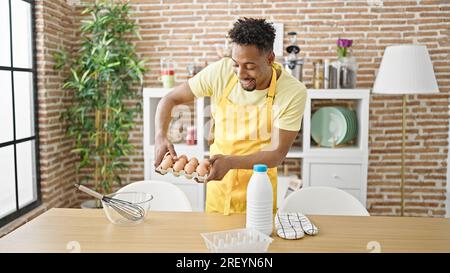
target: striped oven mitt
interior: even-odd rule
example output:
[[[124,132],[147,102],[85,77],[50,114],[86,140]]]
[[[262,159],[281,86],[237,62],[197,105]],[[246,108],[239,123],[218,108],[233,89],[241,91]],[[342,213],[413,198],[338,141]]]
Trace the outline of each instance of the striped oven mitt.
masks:
[[[299,239],[304,237],[305,233],[309,235],[316,235],[319,231],[317,227],[304,215],[300,213],[296,212],[277,212],[275,221],[275,225],[278,236],[285,239]]]

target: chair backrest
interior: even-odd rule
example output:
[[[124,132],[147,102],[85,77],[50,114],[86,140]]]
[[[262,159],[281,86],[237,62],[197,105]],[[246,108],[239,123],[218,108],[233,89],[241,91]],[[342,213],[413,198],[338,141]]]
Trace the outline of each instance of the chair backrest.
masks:
[[[299,212],[304,214],[317,215],[340,215],[363,216],[370,216],[370,215],[364,206],[352,195],[342,190],[331,187],[306,187],[290,194],[284,201],[279,209],[282,212]]]
[[[145,192],[149,193],[153,195],[153,199],[150,204],[150,210],[155,211],[192,211],[192,207],[189,200],[185,194],[180,188],[173,184],[168,182],[162,181],[149,180],[145,181],[134,182],[129,184],[121,188],[118,192]]]

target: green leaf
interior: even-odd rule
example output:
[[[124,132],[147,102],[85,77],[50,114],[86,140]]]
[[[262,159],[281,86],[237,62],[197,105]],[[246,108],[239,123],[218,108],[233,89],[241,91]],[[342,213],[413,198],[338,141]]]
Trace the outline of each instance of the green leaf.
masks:
[[[83,75],[81,79],[82,84],[83,83],[86,83],[88,79],[87,77],[90,72],[89,70],[86,70]]]
[[[75,148],[77,149],[73,149],[69,152],[74,153],[78,153],[86,151],[86,148]]]
[[[76,71],[72,68],[71,70],[72,74],[72,75],[77,83],[78,81],[79,83],[79,79]]]
[[[114,67],[120,65],[120,61],[116,62],[115,62],[107,65],[108,68]]]

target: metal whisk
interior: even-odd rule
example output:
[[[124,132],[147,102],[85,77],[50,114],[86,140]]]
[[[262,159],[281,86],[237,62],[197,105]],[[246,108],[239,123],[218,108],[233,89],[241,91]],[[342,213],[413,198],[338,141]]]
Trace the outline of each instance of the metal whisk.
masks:
[[[145,210],[141,206],[122,200],[116,198],[112,198],[101,194],[82,185],[76,184],[75,185],[78,189],[92,196],[101,200],[112,208],[118,213],[125,218],[131,221],[138,221],[145,217]]]

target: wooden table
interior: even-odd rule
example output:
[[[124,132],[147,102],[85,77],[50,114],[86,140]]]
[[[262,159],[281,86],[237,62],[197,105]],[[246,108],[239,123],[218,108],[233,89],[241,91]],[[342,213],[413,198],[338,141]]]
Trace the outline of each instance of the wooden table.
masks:
[[[104,215],[102,210],[60,209],[52,209],[0,239],[0,252],[71,252],[75,251],[88,252],[208,252],[200,233],[226,230],[245,227],[245,215],[239,214],[228,216],[195,212],[150,212],[147,220],[139,225],[129,226],[119,226],[111,224]],[[369,217],[341,216],[308,216],[320,229],[318,236],[306,236],[299,240],[284,240],[273,234],[274,241],[269,248],[269,252],[370,252],[378,250],[382,252],[450,252],[450,219],[440,218],[386,217],[373,216]]]

